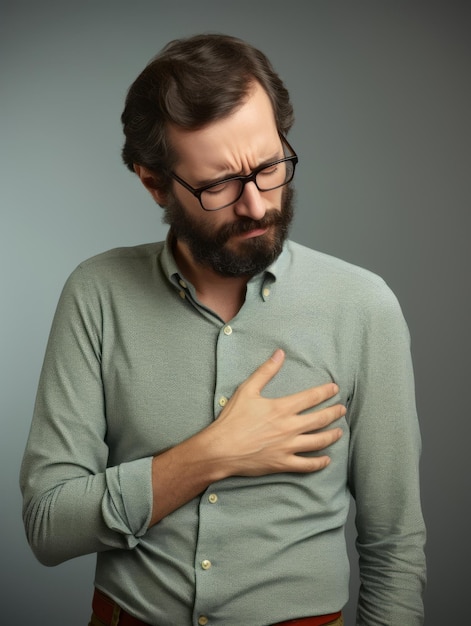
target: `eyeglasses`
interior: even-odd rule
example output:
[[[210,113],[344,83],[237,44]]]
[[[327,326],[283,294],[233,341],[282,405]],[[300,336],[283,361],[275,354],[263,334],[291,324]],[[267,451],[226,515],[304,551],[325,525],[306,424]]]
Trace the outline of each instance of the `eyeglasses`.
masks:
[[[246,184],[253,181],[260,192],[270,191],[286,185],[293,179],[298,157],[284,136],[280,135],[281,140],[285,147],[290,151],[291,155],[267,164],[261,165],[246,176],[236,176],[214,182],[197,188],[193,187],[173,172],[170,173],[171,177],[184,187],[198,199],[202,208],[206,211],[214,211],[222,209],[237,202],[242,195]]]

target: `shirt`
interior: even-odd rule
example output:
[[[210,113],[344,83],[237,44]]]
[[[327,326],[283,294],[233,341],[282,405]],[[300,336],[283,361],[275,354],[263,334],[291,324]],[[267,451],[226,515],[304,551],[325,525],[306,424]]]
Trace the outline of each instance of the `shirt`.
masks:
[[[348,600],[349,569],[344,532],[351,494],[355,499],[361,581],[357,624],[398,626],[423,624],[424,526],[420,504],[419,481],[420,435],[416,411],[408,329],[396,297],[378,275],[288,240],[280,257],[267,270],[248,281],[245,303],[228,324],[198,301],[193,286],[181,276],[167,242],[111,250],[84,262],[71,275],[62,292],[52,326],[41,374],[31,429],[21,469],[25,529],[34,553],[43,564],[54,565],[80,555],[97,552],[96,586],[141,620],[156,626],[262,626],[289,619],[338,611]],[[151,457],[193,435],[214,421],[235,390],[278,347],[287,353],[282,369],[262,391],[268,397],[279,397],[334,380],[339,386],[339,394],[327,402],[345,404],[348,414],[337,422],[344,431],[342,438],[327,449],[331,462],[327,468],[310,474],[278,474],[256,477],[231,477],[220,481],[149,529],[152,506]]]

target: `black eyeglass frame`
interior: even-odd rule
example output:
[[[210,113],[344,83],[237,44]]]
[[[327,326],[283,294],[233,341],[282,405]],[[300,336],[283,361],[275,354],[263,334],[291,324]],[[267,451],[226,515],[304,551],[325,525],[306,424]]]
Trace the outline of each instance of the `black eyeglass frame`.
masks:
[[[219,180],[197,188],[193,187],[174,172],[170,172],[171,177],[185,188],[197,198],[202,209],[208,212],[218,211],[228,207],[237,202],[243,194],[246,184],[253,181],[258,190],[262,192],[270,191],[282,187],[291,182],[294,177],[295,169],[299,159],[295,151],[284,136],[280,132],[280,138],[282,142],[292,153],[292,155],[269,163],[263,164],[253,170],[250,174],[246,175],[233,176],[225,179]],[[231,181],[241,181],[241,187],[239,195],[231,202],[215,209],[208,209],[204,207],[201,198],[202,193],[212,188]],[[284,162],[291,162],[293,167],[290,178],[280,185],[267,189],[260,189],[257,183],[256,178],[259,172]]]

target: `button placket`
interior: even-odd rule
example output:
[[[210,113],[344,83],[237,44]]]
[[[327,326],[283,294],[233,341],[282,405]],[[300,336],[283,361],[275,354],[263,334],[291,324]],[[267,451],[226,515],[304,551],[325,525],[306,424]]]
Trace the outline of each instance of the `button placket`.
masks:
[[[224,408],[227,404],[229,399],[225,394],[218,395],[216,391],[215,398],[215,403],[217,403],[217,406],[215,404],[215,417],[217,417],[219,409],[216,407]],[[225,324],[222,328],[222,333],[221,337],[225,337],[227,338],[231,337],[233,333],[233,327],[229,324]],[[228,346],[231,344],[227,344]]]
[[[202,626],[211,624],[211,614],[213,605],[217,606],[218,600],[214,595],[214,587],[216,579],[221,575],[217,549],[213,540],[214,536],[214,529],[218,527],[218,521],[224,511],[220,495],[216,492],[219,487],[215,484],[205,494],[200,503],[200,510],[198,539],[194,565],[198,591],[194,606],[194,623]],[[233,325],[220,323],[216,346],[216,386],[214,390],[213,403],[214,417],[216,418],[228,403],[233,390],[231,362],[238,338]]]

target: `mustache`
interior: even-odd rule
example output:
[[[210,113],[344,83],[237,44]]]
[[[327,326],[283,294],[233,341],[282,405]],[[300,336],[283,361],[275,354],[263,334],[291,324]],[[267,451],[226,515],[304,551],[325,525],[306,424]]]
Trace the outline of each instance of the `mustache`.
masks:
[[[273,226],[281,225],[284,221],[283,216],[281,211],[274,209],[270,209],[265,214],[263,218],[259,220],[253,220],[252,218],[242,217],[232,223],[223,225],[220,229],[217,235],[217,243],[221,245],[227,242],[231,237],[249,232],[256,229],[264,229]]]

